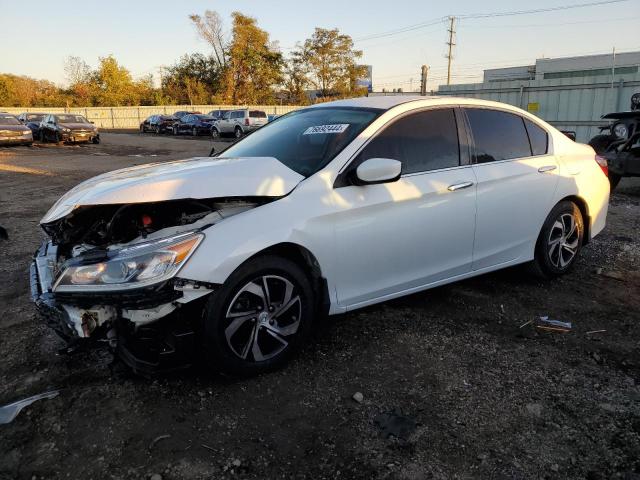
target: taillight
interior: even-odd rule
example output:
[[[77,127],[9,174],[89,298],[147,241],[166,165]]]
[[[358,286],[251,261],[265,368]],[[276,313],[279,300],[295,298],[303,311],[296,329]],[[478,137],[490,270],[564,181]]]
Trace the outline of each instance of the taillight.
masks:
[[[244,124],[245,126],[249,126],[250,125],[250,121],[249,118],[245,118]]]
[[[605,175],[606,176],[608,177],[608,164],[606,158],[596,154],[595,156],[595,160],[596,162],[600,167]]]

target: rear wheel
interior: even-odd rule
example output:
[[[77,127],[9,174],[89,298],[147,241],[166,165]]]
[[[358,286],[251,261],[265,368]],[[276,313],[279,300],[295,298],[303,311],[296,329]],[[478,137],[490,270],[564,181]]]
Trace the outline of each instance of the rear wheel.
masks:
[[[242,129],[240,127],[236,127],[234,131],[235,138],[238,139],[242,137],[243,133]]]
[[[583,243],[584,229],[584,221],[580,210],[577,205],[570,201],[562,201],[555,206],[545,221],[540,233],[536,244],[534,260],[530,264],[531,270],[538,276],[544,278],[553,278],[561,275],[569,271],[575,261]]]
[[[314,294],[308,277],[296,264],[284,258],[273,256],[265,256],[250,260],[236,270],[208,303],[204,318],[205,357],[212,367],[237,375],[253,375],[274,369],[285,363],[300,347],[308,336],[314,317]]]

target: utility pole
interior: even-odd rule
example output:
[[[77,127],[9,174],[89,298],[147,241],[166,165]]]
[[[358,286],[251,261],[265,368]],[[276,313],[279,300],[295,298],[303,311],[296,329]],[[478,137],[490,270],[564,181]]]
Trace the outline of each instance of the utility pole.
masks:
[[[428,72],[429,67],[426,65],[422,65],[421,70],[421,78],[420,95],[424,96],[426,95],[426,91]]]
[[[455,45],[454,39],[455,33],[455,16],[449,17],[450,25],[448,30],[449,34],[449,39],[446,43],[448,46],[448,52],[447,57],[448,61],[447,76],[447,85],[450,85],[451,75],[451,65],[453,57],[452,52]]]

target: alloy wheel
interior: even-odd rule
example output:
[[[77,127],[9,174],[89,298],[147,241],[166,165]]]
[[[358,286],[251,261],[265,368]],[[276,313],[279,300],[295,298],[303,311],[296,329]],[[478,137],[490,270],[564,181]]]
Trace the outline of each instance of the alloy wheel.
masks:
[[[300,325],[302,310],[302,298],[293,283],[284,277],[275,275],[264,275],[249,282],[239,290],[230,303],[225,316],[224,333],[229,348],[239,358],[256,362],[268,360],[282,353],[288,346],[292,337],[297,333]]]
[[[556,219],[551,228],[547,245],[547,249],[550,261],[557,268],[563,269],[569,265],[576,255],[579,244],[580,234],[576,220],[573,214],[569,213],[563,213]]]
[[[220,136],[219,131],[215,128],[214,127],[211,131],[211,135],[213,139],[218,139]]]

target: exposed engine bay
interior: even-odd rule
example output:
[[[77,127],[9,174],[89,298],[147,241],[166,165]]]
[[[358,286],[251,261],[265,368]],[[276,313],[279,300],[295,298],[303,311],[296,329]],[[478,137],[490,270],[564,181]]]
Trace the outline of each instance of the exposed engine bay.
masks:
[[[136,249],[144,251],[147,245],[162,245],[166,238],[175,239],[195,234],[227,218],[272,201],[278,197],[239,197],[240,198],[183,199],[145,203],[80,206],[62,218],[41,225],[51,240],[45,242],[35,255],[31,270],[31,291],[36,306],[51,327],[72,346],[87,340],[107,342],[134,369],[143,370],[145,366],[162,364],[161,357],[172,357],[178,350],[176,346],[182,342],[181,352],[189,350],[197,315],[202,311],[202,302],[214,290],[215,286],[173,276],[165,281],[152,282],[121,291],[114,290],[102,293],[99,289],[83,291],[68,291],[61,287],[61,281],[74,268],[79,271],[98,265],[106,265],[107,271],[123,252]],[[129,265],[135,261],[122,262]]]

